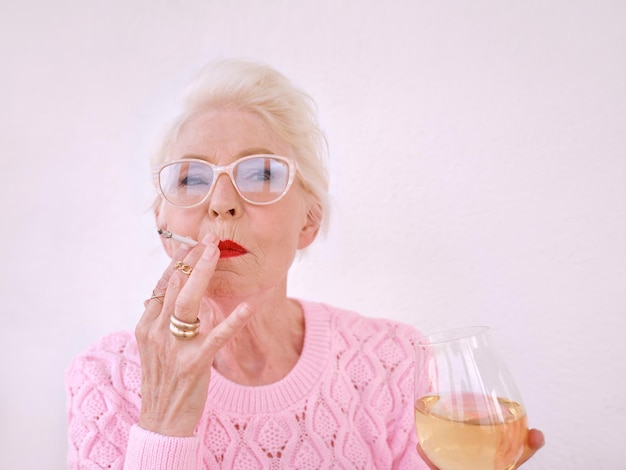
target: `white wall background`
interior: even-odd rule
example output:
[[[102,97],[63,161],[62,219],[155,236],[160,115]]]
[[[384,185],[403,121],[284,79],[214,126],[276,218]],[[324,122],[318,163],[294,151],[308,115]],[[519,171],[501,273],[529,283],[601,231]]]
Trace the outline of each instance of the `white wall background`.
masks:
[[[527,469],[623,469],[625,411],[626,211],[626,3],[621,0],[331,1],[177,0],[42,1],[3,2],[0,8],[1,316],[0,350],[2,361],[0,448],[3,469],[65,468],[65,401],[63,374],[70,358],[106,332],[133,327],[165,263],[148,208],[152,195],[147,157],[187,78],[208,60],[223,57],[250,58],[275,65],[316,98],[331,148],[332,193],[336,206],[330,232],[292,269],[292,294],[410,323],[426,331],[475,323],[492,325],[524,397],[531,424],[544,430],[548,443]]]

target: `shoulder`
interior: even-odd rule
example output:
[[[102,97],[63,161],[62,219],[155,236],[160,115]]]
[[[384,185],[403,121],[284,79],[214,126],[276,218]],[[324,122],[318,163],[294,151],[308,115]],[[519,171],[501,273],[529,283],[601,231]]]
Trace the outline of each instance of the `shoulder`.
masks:
[[[309,305],[315,305],[319,309],[327,311],[331,321],[331,327],[342,330],[350,330],[354,336],[364,339],[383,333],[388,336],[411,343],[420,335],[417,329],[410,325],[397,321],[382,317],[368,317],[352,310],[336,307],[321,303],[309,303]]]
[[[133,334],[127,330],[110,334],[98,340],[72,359],[66,372],[66,385],[70,390],[87,382],[104,386],[111,386],[116,389],[125,389],[139,392],[140,386],[140,366],[137,345]]]
[[[328,316],[328,325],[336,342],[342,343],[345,348],[356,348],[385,356],[391,353],[395,356],[413,359],[413,342],[420,335],[417,329],[410,325],[385,318],[368,317],[351,310],[332,306],[325,303],[303,302],[304,307],[308,314],[324,314]]]
[[[137,421],[141,404],[141,373],[134,335],[130,332],[120,332],[105,336],[91,345],[73,359],[66,371],[65,382],[67,401],[68,463],[71,468],[101,468],[108,463],[108,467],[121,468],[131,426]]]
[[[137,344],[133,333],[129,331],[121,331],[109,334],[99,339],[84,350],[75,357],[73,362],[88,361],[92,359],[101,358],[132,359],[138,356]]]

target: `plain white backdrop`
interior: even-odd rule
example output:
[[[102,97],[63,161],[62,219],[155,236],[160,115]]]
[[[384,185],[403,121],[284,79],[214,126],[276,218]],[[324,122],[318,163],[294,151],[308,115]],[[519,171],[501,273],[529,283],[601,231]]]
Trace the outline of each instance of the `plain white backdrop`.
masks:
[[[64,371],[72,357],[108,331],[133,328],[167,259],[162,255],[149,207],[153,195],[148,159],[189,78],[207,61],[219,58],[248,58],[276,66],[315,98],[329,142],[333,213],[328,236],[320,240],[292,267],[290,294],[410,323],[426,332],[478,323],[492,325],[527,406],[531,426],[544,430],[548,444],[525,469],[623,469],[626,381],[624,323],[626,304],[626,5],[622,0],[330,1],[238,0],[24,1],[0,5],[0,196],[2,228],[0,287],[2,379],[0,413],[0,448],[3,469],[64,469],[66,453]]]

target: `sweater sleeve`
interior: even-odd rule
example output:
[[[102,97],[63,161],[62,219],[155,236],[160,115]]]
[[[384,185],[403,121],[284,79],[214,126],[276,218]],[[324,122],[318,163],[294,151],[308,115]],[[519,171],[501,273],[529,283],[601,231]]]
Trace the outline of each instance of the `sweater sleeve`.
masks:
[[[187,470],[197,468],[197,456],[199,448],[199,440],[198,436],[190,437],[169,437],[145,430],[137,425],[133,425],[130,432],[124,470],[150,469]]]

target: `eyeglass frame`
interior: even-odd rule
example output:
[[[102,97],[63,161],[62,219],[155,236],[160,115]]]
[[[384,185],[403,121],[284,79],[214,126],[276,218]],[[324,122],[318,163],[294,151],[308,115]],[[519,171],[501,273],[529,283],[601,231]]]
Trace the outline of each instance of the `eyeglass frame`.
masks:
[[[218,179],[220,175],[225,174],[229,177],[231,183],[240,197],[245,201],[253,205],[263,206],[273,204],[277,202],[285,196],[291,187],[299,170],[297,164],[292,158],[271,154],[254,154],[240,158],[227,165],[220,166],[209,162],[201,158],[196,158],[190,157],[166,161],[160,164],[153,169],[153,181],[158,193],[163,199],[167,203],[175,207],[184,208],[194,208],[204,203],[210,196],[213,192]],[[286,186],[282,193],[274,200],[266,202],[256,202],[249,199],[241,192],[235,180],[233,172],[234,168],[239,164],[244,161],[259,157],[270,158],[281,161],[287,164],[289,176]],[[160,180],[160,174],[163,169],[177,163],[199,163],[204,164],[211,168],[213,172],[213,178],[209,189],[204,197],[198,202],[192,205],[177,205],[168,200],[161,187]]]

